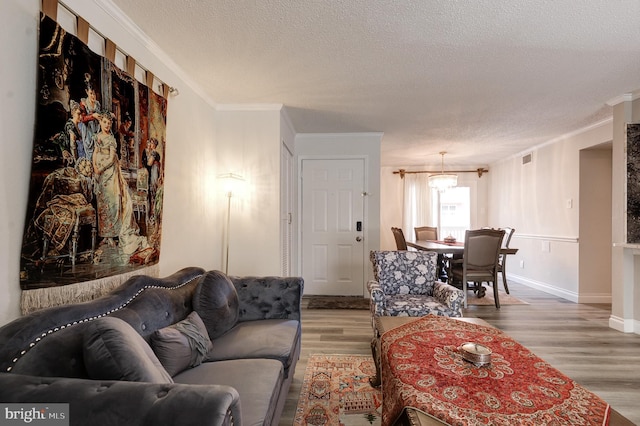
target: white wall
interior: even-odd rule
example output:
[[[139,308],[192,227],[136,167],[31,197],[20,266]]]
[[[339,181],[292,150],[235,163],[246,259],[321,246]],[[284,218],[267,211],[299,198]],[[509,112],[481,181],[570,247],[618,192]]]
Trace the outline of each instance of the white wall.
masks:
[[[245,106],[229,105],[219,105],[216,114],[217,165],[220,173],[232,172],[242,175],[246,180],[246,191],[244,195],[232,198],[229,252],[229,275],[279,275],[281,262],[280,255],[280,148],[282,142],[281,131],[281,113],[282,105]],[[227,197],[217,190],[217,204],[216,209],[223,217],[226,213]],[[218,239],[215,244],[223,246],[223,239]],[[292,138],[290,133],[282,137],[288,139]],[[220,223],[220,231],[222,234],[224,224]]]
[[[97,1],[65,0],[66,5],[158,77],[162,81],[180,89],[180,96],[169,98],[168,109],[164,212],[160,267],[160,276],[168,275],[183,267],[193,265],[211,269],[220,267],[219,225],[210,191],[211,183],[216,175],[215,133],[214,126],[215,111],[212,102],[202,97],[197,89],[171,61],[127,25],[127,20],[107,8],[96,6]],[[19,258],[26,212],[35,114],[35,100],[37,68],[37,41],[40,2],[36,0],[2,0],[2,12],[0,16],[0,53],[3,57],[0,72],[0,156],[2,163],[0,170],[0,241],[0,325],[19,316],[20,291],[19,278]]]
[[[490,165],[489,224],[508,224],[516,229],[511,245],[519,249],[518,255],[510,256],[508,274],[510,278],[577,302],[579,298],[579,224],[580,150],[611,141],[612,137],[612,125],[610,120],[576,134],[568,135],[531,150],[533,161],[523,166],[521,154]]]
[[[405,167],[385,167],[381,168],[380,201],[381,215],[380,250],[395,250],[397,246],[395,240],[391,231],[391,227],[402,227],[403,217],[403,202],[404,198],[403,191],[403,181],[398,174],[393,174],[393,171],[402,168],[409,169]]]
[[[0,247],[0,325],[18,316],[20,299],[19,274],[19,260],[26,212],[35,114],[36,66],[39,1],[10,0],[3,2],[0,18],[0,54],[2,58],[0,85],[0,160],[2,164],[0,170]]]
[[[590,149],[580,150],[580,185],[579,232],[579,303],[594,303],[611,302],[611,290],[612,230],[611,223],[612,219],[611,210],[612,176],[612,144],[606,144]]]

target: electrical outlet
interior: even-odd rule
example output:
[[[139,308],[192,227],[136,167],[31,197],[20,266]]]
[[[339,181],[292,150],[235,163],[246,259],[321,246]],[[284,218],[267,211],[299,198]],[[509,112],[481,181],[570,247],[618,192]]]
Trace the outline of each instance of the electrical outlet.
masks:
[[[520,260],[520,268],[524,268],[524,260]]]

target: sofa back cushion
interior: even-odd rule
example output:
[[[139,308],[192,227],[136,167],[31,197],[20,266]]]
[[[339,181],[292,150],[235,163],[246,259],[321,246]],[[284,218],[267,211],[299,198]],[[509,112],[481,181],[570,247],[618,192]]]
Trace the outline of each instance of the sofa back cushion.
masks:
[[[204,323],[209,335],[210,339],[216,339],[228,331],[237,323],[239,315],[239,302],[236,288],[225,274],[219,271],[209,271],[200,278],[200,282],[195,290],[192,301],[193,310],[198,313]]]
[[[437,254],[433,252],[421,251],[372,251],[370,254],[370,259],[373,265],[374,277],[379,283],[385,294],[397,294],[432,295],[434,283],[436,278],[436,272]]]
[[[118,380],[159,383],[173,383],[172,379],[160,362],[149,345],[129,324],[122,320],[114,317],[104,317],[92,321],[85,330],[83,337],[83,353],[85,365],[90,378],[100,380]]]
[[[209,337],[206,327],[197,312],[193,311],[183,320],[177,323],[154,332],[151,337],[151,345],[154,352],[168,373],[173,376],[186,369],[194,367],[200,364],[212,349],[212,343]]]

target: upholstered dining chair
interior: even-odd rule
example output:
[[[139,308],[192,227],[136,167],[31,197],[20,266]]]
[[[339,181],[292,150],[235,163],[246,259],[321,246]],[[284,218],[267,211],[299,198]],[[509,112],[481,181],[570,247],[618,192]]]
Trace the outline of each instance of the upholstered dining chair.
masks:
[[[467,298],[468,282],[474,283],[474,292],[481,292],[483,282],[492,283],[494,292],[494,299],[496,308],[500,308],[498,293],[497,275],[498,271],[497,268],[500,250],[505,230],[483,229],[467,230],[465,234],[465,240],[463,256],[462,260],[452,261],[451,274],[454,282],[461,283],[464,296],[464,307],[467,308]]]
[[[391,229],[394,236],[397,248],[397,250],[408,250],[405,237],[403,232],[401,228],[393,227]]]
[[[509,294],[509,290],[507,282],[506,273],[506,261],[507,255],[500,253],[497,268],[502,277],[503,285],[506,293]],[[516,229],[508,227],[502,228],[505,232],[501,248],[508,248],[512,237]]]
[[[417,240],[438,240],[438,231],[437,227],[425,226],[420,227],[414,227],[416,241]]]

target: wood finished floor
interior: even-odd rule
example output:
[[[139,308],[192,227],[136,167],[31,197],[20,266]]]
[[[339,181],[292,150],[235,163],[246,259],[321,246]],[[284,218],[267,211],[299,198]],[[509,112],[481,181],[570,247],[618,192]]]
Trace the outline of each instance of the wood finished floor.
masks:
[[[464,312],[464,316],[482,318],[505,332],[559,370],[601,397],[620,413],[636,424],[640,424],[640,335],[618,332],[608,327],[611,306],[600,304],[576,304],[517,283],[509,283],[511,294],[529,303],[529,305],[503,305],[499,311],[493,306],[469,306]],[[307,310],[303,300],[302,323],[302,351],[286,403],[280,425],[292,425],[309,354],[370,354],[370,343],[372,332],[369,312],[364,310]]]

